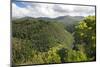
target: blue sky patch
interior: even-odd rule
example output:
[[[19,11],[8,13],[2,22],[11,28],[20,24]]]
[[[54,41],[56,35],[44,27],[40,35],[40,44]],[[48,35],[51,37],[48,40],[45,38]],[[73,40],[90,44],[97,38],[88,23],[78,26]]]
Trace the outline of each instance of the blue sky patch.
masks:
[[[22,2],[12,2],[16,4],[16,6],[23,8],[23,7],[27,7],[27,5]]]

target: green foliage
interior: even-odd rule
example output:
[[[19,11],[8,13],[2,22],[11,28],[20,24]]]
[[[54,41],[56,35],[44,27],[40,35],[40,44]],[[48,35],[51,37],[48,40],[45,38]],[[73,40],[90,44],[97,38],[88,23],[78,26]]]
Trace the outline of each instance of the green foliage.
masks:
[[[78,51],[70,49],[69,50],[65,48],[63,48],[59,50],[58,53],[61,58],[61,61],[62,63],[65,62],[63,63],[68,62],[74,62],[87,61],[87,57],[85,53],[81,51]]]
[[[13,53],[12,51],[13,55],[12,57],[13,59],[13,63],[20,64],[35,64],[52,63],[60,63],[61,61],[60,62],[60,57],[57,53],[57,49],[58,51],[61,47],[65,47],[69,49],[70,49],[73,42],[74,41],[72,36],[69,32],[68,33],[65,29],[63,25],[63,24],[55,22],[46,21],[38,19],[27,19],[21,18],[23,19],[13,20],[12,24],[13,30],[12,28],[13,33],[12,31],[13,37]]]
[[[76,26],[75,36],[74,34],[75,38],[76,44],[85,44],[84,48],[87,54],[88,58],[94,58],[95,61],[96,53],[95,54],[96,50],[96,25],[95,16],[89,16],[87,17],[82,21],[79,23],[80,24]]]
[[[86,54],[81,51],[80,51],[71,50],[67,51],[66,55],[67,53],[67,57],[64,58],[66,62],[78,62],[83,61],[87,61],[87,56],[85,55]]]
[[[73,38],[71,34],[65,30],[63,25],[60,23],[47,21],[34,19],[33,20],[31,19],[21,19],[23,20],[19,20],[13,21],[12,25],[13,29],[12,28],[13,33],[12,33],[14,38],[15,37],[22,39],[30,40],[32,42],[32,46],[35,47],[33,48],[39,51],[47,51],[52,47],[57,46],[53,44],[59,43],[63,45],[64,44],[66,44],[66,47],[70,47],[68,46],[73,42]],[[69,41],[68,39],[69,37]],[[67,35],[69,36],[66,36]]]
[[[63,63],[66,62],[65,57],[67,57],[67,49],[65,48],[61,48],[63,49],[58,50],[58,52],[57,52],[61,58],[61,62]]]
[[[13,53],[12,59],[12,63],[19,65],[20,63],[20,65],[23,64],[37,64],[52,63],[61,63],[60,58],[60,57],[57,53],[58,50],[63,47],[63,46],[59,44],[58,47],[54,47],[50,48],[51,49],[47,52],[40,52],[32,48],[31,43],[32,45],[32,43],[26,40],[20,39],[20,40],[17,38],[13,38],[13,47],[12,45],[13,49],[11,50],[13,50],[12,54]]]
[[[13,38],[12,45],[12,51],[13,49],[12,54],[12,59],[13,57],[12,62],[12,63],[21,64],[25,63],[23,64],[28,63],[30,64],[32,60],[31,56],[32,58],[34,55],[37,55],[35,50],[33,50],[32,45],[31,46],[32,42],[28,40],[25,40],[17,38]],[[36,57],[37,56],[35,56],[35,57]],[[40,60],[40,62],[41,62],[41,61]]]
[[[78,24],[73,25],[74,29],[71,31],[75,33],[72,33],[68,32],[63,24],[56,21],[50,21],[32,18],[23,18],[15,20],[12,21],[12,61],[13,65],[33,64],[46,64],[57,63],[74,62],[87,61],[91,60],[95,60],[96,48],[96,32],[95,34],[96,29],[95,26],[96,28],[95,16],[88,16]]]

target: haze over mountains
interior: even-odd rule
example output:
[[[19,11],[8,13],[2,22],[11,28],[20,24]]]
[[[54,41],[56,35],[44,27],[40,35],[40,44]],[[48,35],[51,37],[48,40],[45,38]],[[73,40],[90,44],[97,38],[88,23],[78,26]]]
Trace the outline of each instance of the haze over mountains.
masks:
[[[59,22],[62,22],[66,24],[66,23],[70,24],[81,21],[84,17],[82,16],[72,16],[66,15],[68,16],[61,16],[54,18],[44,17],[40,17],[37,19],[50,20],[55,20]]]
[[[55,21],[62,22],[70,24],[81,21],[81,19],[82,21],[84,17],[82,16],[72,16],[66,15],[68,16],[60,16],[55,18],[45,17],[39,17],[35,19],[39,19],[46,20],[49,21],[47,20],[51,21]],[[27,16],[26,17],[18,18],[14,17],[12,18],[13,20],[18,19],[23,19],[21,18],[26,19],[33,19],[35,17],[31,17]]]

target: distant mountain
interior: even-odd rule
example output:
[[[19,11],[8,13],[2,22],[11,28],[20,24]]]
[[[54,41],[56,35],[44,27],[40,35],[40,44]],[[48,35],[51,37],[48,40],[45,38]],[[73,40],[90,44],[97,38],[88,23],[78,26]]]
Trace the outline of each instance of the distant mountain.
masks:
[[[83,20],[84,17],[82,16],[72,16],[66,15],[68,16],[61,16],[54,18],[44,17],[40,17],[37,19],[47,20],[51,21],[51,20],[55,21],[54,20],[59,22],[63,22],[65,24],[72,24],[76,22],[76,23],[82,20]]]
[[[82,16],[61,16],[54,19],[57,20],[59,22],[64,22],[64,24],[72,24],[77,23],[82,20],[83,20],[84,17]]]
[[[67,31],[71,32],[72,33],[73,33],[75,29],[75,25],[77,25],[80,21],[84,19],[84,17],[82,16],[60,16],[62,17],[57,17],[55,20],[64,24]]]
[[[49,20],[53,19],[52,18],[46,17],[38,17],[37,19]]]
[[[48,21],[53,21],[64,22],[65,24],[69,23],[67,24],[73,24],[71,23],[77,22],[83,20],[84,17],[82,16],[72,16],[66,15],[68,16],[60,16],[55,18],[45,17],[39,17],[35,19],[48,20],[46,21],[50,20]],[[14,18],[16,17],[12,18],[13,20],[20,19],[34,19],[34,17],[30,17],[26,16],[28,17],[18,18]]]
[[[59,22],[64,24],[66,29],[70,32],[72,33],[74,30],[74,25],[77,25],[79,22],[80,21],[84,19],[84,17],[82,16],[72,16],[66,15],[68,16],[61,16],[54,18],[44,17],[40,17],[36,19],[40,19],[48,21],[54,21]]]

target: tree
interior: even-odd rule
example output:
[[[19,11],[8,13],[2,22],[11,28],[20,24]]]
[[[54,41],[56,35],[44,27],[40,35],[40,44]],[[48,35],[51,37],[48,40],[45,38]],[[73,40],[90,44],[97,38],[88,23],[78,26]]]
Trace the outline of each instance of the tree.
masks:
[[[76,62],[87,61],[87,57],[86,54],[81,51],[72,50],[68,50],[66,54],[67,54],[67,57],[64,58],[66,62]]]
[[[85,44],[84,48],[86,52],[88,57],[90,60],[95,60],[96,56],[96,21],[95,16],[89,16],[87,17],[76,26],[75,25],[76,30],[74,35],[75,37],[76,46],[78,44]],[[92,58],[93,59],[91,59],[91,58]]]

